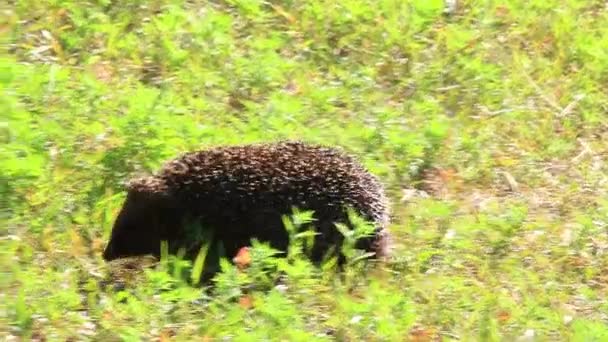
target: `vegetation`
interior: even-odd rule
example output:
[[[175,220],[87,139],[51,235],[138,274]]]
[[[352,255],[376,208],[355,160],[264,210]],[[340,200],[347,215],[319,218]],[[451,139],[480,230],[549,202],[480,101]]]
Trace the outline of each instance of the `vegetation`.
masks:
[[[0,72],[1,96],[0,229],[0,335],[3,340],[236,340],[331,340],[358,341],[543,340],[608,341],[608,45],[608,7],[600,0],[458,1],[458,7],[446,9],[442,0],[257,1],[253,0],[197,1],[164,0],[140,1],[22,1],[2,4]],[[212,293],[190,284],[190,278],[180,275],[193,266],[170,255],[159,263],[145,259],[106,265],[100,255],[124,196],[122,183],[131,176],[153,170],[178,153],[212,145],[262,141],[291,138],[342,146],[356,155],[385,182],[391,195],[395,257],[376,269],[355,262],[339,277],[330,267],[315,269],[299,253],[297,235],[288,259],[275,259],[269,247],[256,243],[251,252],[251,266],[242,269],[226,262]],[[286,221],[292,225],[306,224],[306,212]]]

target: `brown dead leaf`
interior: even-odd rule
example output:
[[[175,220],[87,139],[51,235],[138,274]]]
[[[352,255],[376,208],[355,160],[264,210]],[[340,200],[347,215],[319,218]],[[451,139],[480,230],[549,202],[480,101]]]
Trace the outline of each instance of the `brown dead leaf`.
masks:
[[[111,311],[107,310],[103,312],[102,317],[104,321],[108,321],[112,319],[113,317],[113,313]]]
[[[408,341],[421,342],[436,341],[439,337],[437,333],[436,329],[419,326],[415,326],[415,327],[411,329],[408,335]]]
[[[232,108],[236,110],[240,111],[246,108],[242,101],[241,100],[238,94],[233,93],[228,96],[228,105]]]
[[[237,255],[233,258],[233,262],[241,269],[245,268],[251,264],[251,257],[249,249],[249,247],[242,247],[237,253]]]
[[[498,6],[497,6],[495,11],[495,15],[500,18],[503,18],[509,15],[510,14],[510,10],[505,6],[502,5]]]
[[[497,318],[500,323],[505,323],[510,320],[511,316],[511,314],[509,311],[505,310],[500,310],[497,314]]]
[[[432,195],[441,197],[446,196],[452,192],[451,190],[458,190],[461,186],[462,182],[456,170],[450,168],[446,169],[437,167],[426,171],[423,176],[423,189]]]
[[[172,341],[172,337],[176,334],[175,333],[172,329],[164,329],[160,332],[159,341],[162,342],[167,342]]]
[[[106,83],[110,83],[112,79],[113,75],[113,72],[111,67],[109,63],[105,62],[100,62],[95,64],[94,64],[92,68],[95,76],[99,81]]]
[[[456,171],[453,169],[439,169],[438,172],[439,176],[444,182],[448,182],[454,180],[456,175]]]
[[[285,92],[291,95],[296,95],[300,93],[300,88],[296,82],[292,80],[291,82],[290,80],[284,88]]]
[[[251,295],[243,295],[243,296],[239,298],[239,306],[244,309],[249,309],[253,307],[253,297],[252,299]]]
[[[584,268],[589,266],[590,262],[589,258],[586,257],[582,255],[572,255],[568,257],[566,262],[568,267],[571,268],[577,269]]]

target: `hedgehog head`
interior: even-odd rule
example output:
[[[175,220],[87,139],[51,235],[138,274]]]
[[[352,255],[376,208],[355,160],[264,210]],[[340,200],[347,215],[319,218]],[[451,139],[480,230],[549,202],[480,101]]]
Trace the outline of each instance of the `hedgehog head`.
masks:
[[[164,235],[163,220],[167,217],[166,213],[171,211],[169,196],[163,181],[155,177],[143,177],[130,181],[127,185],[127,196],[113,226],[110,238],[102,257],[107,261],[123,257],[148,254],[159,255],[160,251],[160,242]]]

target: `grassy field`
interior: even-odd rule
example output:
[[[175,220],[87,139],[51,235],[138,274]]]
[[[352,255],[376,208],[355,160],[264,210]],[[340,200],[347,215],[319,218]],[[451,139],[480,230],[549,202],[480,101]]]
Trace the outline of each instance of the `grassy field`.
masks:
[[[446,11],[443,1],[352,0],[268,1],[245,0],[207,1],[152,0],[154,1],[22,1],[2,3],[0,72],[1,106],[0,340],[74,341],[78,340],[239,341],[281,340],[410,341],[608,341],[608,3],[594,0],[462,1]],[[180,152],[213,145],[276,140],[289,138],[340,146],[353,153],[385,183],[391,198],[395,256],[388,264],[369,271],[355,265],[338,278],[333,271],[314,268],[295,252],[289,260],[273,259],[262,245],[253,249],[253,266],[243,271],[227,264],[213,296],[192,285],[177,273],[192,266],[171,257],[146,269],[140,266],[149,259],[108,266],[100,255],[124,196],[123,182],[133,176],[152,171]],[[263,272],[269,264],[286,275],[281,286],[274,286],[278,272]]]

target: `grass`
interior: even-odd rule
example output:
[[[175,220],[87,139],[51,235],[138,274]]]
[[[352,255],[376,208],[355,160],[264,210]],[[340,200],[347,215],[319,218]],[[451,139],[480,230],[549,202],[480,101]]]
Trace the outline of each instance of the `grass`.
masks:
[[[456,9],[446,14],[442,1],[212,1],[13,1],[2,5],[0,72],[1,101],[0,138],[2,142],[0,172],[1,220],[0,335],[2,339],[73,340],[318,340],[371,341],[532,340],[604,341],[608,339],[608,97],[608,10],[605,1],[459,1]],[[253,266],[243,271],[226,263],[213,297],[190,285],[177,272],[192,266],[172,259],[142,270],[140,261],[114,266],[102,262],[100,255],[124,195],[122,183],[133,175],[151,171],[180,152],[212,145],[274,140],[292,138],[345,147],[386,183],[392,204],[395,256],[387,266],[371,271],[355,265],[338,278],[330,271],[314,268],[294,250],[289,263],[275,258],[263,244],[253,248]],[[274,286],[279,269],[286,275],[281,286]],[[126,286],[112,286],[120,278]]]

